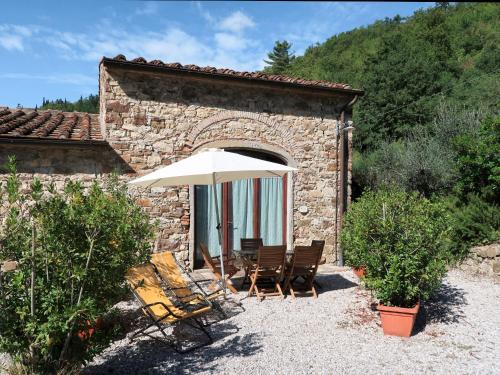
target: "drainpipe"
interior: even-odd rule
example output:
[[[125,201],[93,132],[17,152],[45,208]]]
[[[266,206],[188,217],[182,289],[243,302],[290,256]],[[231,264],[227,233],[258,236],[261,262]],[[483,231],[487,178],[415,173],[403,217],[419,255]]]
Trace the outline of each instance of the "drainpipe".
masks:
[[[337,132],[336,136],[337,140],[336,144],[337,148],[337,157],[336,186],[337,192],[335,208],[335,239],[336,237],[335,246],[335,252],[338,256],[337,262],[339,266],[344,266],[343,252],[341,246],[339,246],[339,234],[342,229],[343,214],[345,209],[344,205],[345,177],[346,173],[345,152],[345,143],[344,130],[352,130],[354,127],[346,127],[345,120],[345,110],[352,107],[355,104],[359,97],[357,94],[354,98],[341,109],[339,118],[337,120]],[[339,181],[339,173],[340,175],[340,184]]]

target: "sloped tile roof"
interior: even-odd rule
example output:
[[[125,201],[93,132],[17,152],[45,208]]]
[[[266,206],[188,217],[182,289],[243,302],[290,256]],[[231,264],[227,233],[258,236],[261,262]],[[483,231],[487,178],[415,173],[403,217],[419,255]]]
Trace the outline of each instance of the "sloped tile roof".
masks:
[[[337,91],[345,91],[362,95],[364,90],[353,89],[349,84],[331,82],[322,80],[309,80],[293,77],[281,75],[274,75],[257,72],[240,72],[225,68],[205,67],[200,67],[196,65],[183,65],[179,63],[165,63],[160,60],[153,60],[148,62],[144,57],[138,57],[128,61],[124,55],[120,54],[112,58],[103,57],[102,62],[105,64],[109,62],[120,63],[131,66],[139,66],[155,68],[163,68],[173,71],[197,73],[221,77],[225,77],[240,78],[244,80],[254,81],[277,82],[284,84],[289,84],[289,86],[329,89]]]
[[[54,110],[12,109],[10,108],[0,107],[0,138],[18,138],[41,139],[56,139],[86,141],[102,140],[99,123],[98,115],[78,112],[65,112]]]

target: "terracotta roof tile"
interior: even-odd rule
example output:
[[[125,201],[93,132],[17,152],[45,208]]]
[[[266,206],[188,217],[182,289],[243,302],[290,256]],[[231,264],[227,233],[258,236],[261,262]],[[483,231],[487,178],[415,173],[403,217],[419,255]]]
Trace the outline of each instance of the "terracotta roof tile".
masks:
[[[128,61],[124,55],[120,54],[113,58],[103,58],[104,64],[108,61],[135,64],[154,67],[163,67],[176,70],[190,72],[196,72],[221,76],[228,76],[257,81],[270,81],[286,83],[297,86],[327,88],[335,90],[344,90],[359,94],[363,94],[362,90],[353,89],[350,85],[321,80],[309,80],[288,76],[267,74],[259,72],[240,72],[225,68],[205,67],[201,67],[191,64],[187,65],[183,65],[179,63],[165,63],[160,60],[153,60],[148,62],[142,56]]]
[[[78,112],[65,112],[53,110],[14,109],[6,108],[0,108],[0,138],[14,137],[36,139],[59,139],[88,141],[102,140],[99,123],[98,115]]]

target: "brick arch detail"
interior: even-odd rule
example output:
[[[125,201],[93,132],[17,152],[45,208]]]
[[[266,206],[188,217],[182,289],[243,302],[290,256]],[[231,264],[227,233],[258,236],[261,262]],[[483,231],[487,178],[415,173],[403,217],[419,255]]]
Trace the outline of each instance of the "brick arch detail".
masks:
[[[298,166],[297,162],[292,155],[279,144],[272,142],[263,142],[262,140],[254,139],[231,137],[220,139],[221,140],[206,140],[195,145],[191,151],[195,152],[200,149],[213,147],[218,148],[246,148],[267,153],[273,154],[283,160],[289,166],[296,167]]]
[[[285,147],[289,150],[293,150],[291,142],[293,138],[293,133],[291,128],[286,128],[277,122],[269,119],[268,117],[262,114],[243,111],[225,111],[203,120],[195,126],[193,128],[190,132],[187,137],[188,146],[192,148],[195,144],[197,137],[211,127],[223,121],[230,120],[245,119],[249,119],[267,126],[272,130],[276,130],[280,135]]]

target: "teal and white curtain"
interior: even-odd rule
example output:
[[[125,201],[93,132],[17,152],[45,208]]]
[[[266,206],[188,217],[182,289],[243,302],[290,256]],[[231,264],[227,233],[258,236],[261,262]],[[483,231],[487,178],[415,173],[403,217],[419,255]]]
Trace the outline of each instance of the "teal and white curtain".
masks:
[[[201,259],[201,251],[199,247],[200,243],[203,243],[207,245],[211,255],[215,256],[219,255],[219,242],[217,230],[217,221],[214,196],[212,186],[200,185],[195,185],[195,192],[196,198],[195,205],[195,211],[196,233],[195,238],[198,257]],[[222,184],[217,184],[216,189],[218,197],[219,215],[221,214],[222,188]]]
[[[264,245],[283,245],[283,180],[279,178],[261,178],[260,182],[259,223],[260,236],[263,240]],[[230,231],[229,236],[232,241],[232,250],[240,250],[241,245],[240,238],[254,238],[253,218],[254,208],[254,186],[252,178],[232,182],[230,202],[231,206],[229,210],[231,214],[228,227],[222,229]],[[199,247],[200,243],[205,243],[208,247],[211,255],[215,256],[219,255],[219,242],[217,230],[217,221],[214,196],[212,186],[196,185],[195,190],[195,241],[197,262],[202,262],[201,252]],[[216,188],[219,206],[219,215],[222,215],[222,184],[217,184]]]
[[[254,194],[253,181],[252,179],[246,179],[232,182],[232,225],[229,226],[232,228],[233,250],[241,250],[241,238],[252,238],[254,233],[253,224],[253,198]]]
[[[283,180],[280,178],[261,178],[260,183],[260,235],[265,246],[282,245],[283,241]]]

